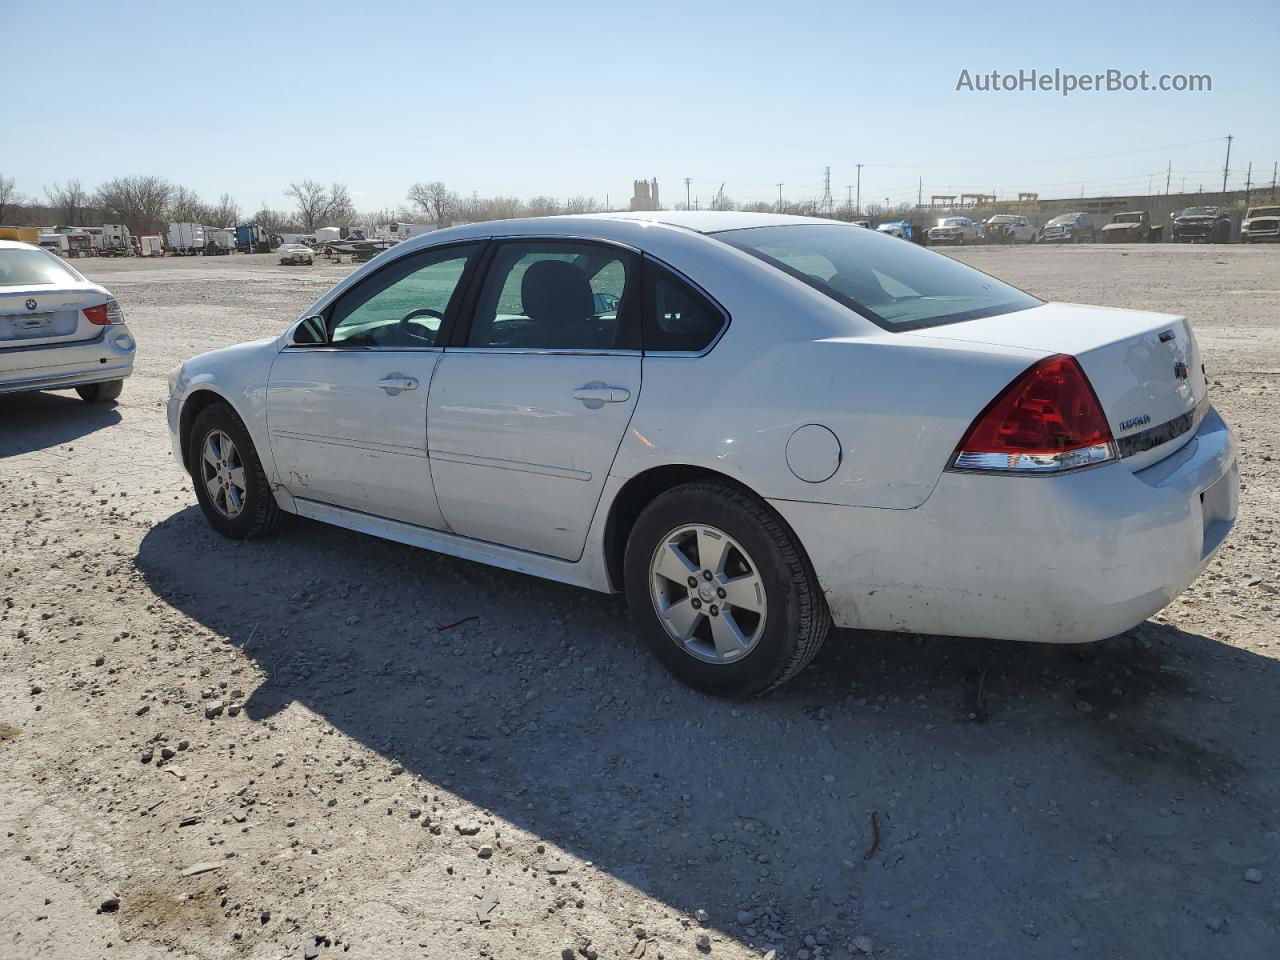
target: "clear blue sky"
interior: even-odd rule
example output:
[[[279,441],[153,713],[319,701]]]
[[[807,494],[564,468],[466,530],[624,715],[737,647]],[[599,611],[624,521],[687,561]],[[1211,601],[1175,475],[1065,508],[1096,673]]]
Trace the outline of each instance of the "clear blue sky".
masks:
[[[657,176],[665,204],[682,199],[686,175],[704,203],[723,181],[734,200],[776,199],[778,180],[791,201],[817,196],[828,164],[838,200],[862,163],[862,201],[914,199],[919,176],[925,192],[1037,190],[1046,196],[1143,191],[1173,163],[1173,188],[1220,185],[1226,133],[1234,134],[1231,184],[1242,185],[1247,163],[1267,183],[1280,152],[1280,4],[1275,1],[1139,3],[871,3],[790,1],[783,3],[371,2],[59,3],[0,0],[0,28],[9,67],[0,104],[0,170],[31,196],[45,184],[78,176],[87,188],[116,174],[154,173],[194,188],[207,200],[229,191],[247,212],[264,203],[285,208],[284,186],[302,177],[346,183],[360,209],[395,208],[413,181],[440,180],[462,193],[566,196],[582,194],[624,203],[634,178]],[[967,93],[954,90],[960,73],[1056,68],[1081,73],[1106,70],[1212,74],[1212,93]]]

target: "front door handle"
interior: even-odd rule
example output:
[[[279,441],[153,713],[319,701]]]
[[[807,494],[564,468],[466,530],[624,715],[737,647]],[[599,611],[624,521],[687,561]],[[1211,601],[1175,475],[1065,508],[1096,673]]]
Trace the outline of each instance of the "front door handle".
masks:
[[[630,397],[630,392],[625,388],[613,386],[595,385],[589,385],[574,390],[573,397],[589,404],[593,403],[598,404],[626,402]]]
[[[394,396],[404,391],[417,389],[419,381],[415,378],[401,375],[396,372],[378,381],[377,385],[390,396]]]

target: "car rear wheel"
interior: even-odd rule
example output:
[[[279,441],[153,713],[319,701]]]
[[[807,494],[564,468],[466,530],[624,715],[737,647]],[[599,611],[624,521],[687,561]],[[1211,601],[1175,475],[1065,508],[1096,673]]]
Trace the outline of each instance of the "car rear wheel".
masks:
[[[269,481],[246,428],[234,410],[226,403],[216,403],[207,407],[197,415],[190,434],[187,461],[190,466],[197,498],[208,522],[220,533],[233,539],[250,539],[274,532],[287,520],[288,514],[279,507],[272,494]]]
[[[121,395],[123,387],[123,379],[80,386],[75,388],[81,399],[90,403],[103,403],[117,400]]]
[[[714,695],[741,697],[763,693],[793,678],[813,659],[829,631],[831,622],[826,602],[807,557],[781,519],[759,499],[735,487],[715,481],[699,481],[678,486],[657,497],[638,517],[626,545],[624,580],[628,603],[652,652],[684,683]]]

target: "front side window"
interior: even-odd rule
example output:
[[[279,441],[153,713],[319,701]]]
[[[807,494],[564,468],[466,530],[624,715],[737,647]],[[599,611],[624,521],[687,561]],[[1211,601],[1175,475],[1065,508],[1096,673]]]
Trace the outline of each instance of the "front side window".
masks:
[[[601,351],[639,348],[634,319],[637,307],[639,282],[636,258],[630,252],[604,245],[567,241],[504,242],[494,255],[479,296],[466,346],[518,350],[560,349]]]
[[[334,305],[329,322],[329,344],[349,348],[376,347],[418,348],[438,346],[440,330],[453,300],[460,292],[460,283],[468,265],[479,250],[478,244],[433,250],[404,257],[370,276],[342,296]]]
[[[959,262],[911,244],[895,243],[887,236],[832,223],[747,228],[720,232],[711,235],[751,254],[811,286],[887,330],[910,330],[1013,312],[1039,306],[1042,301]]]
[[[53,255],[43,250],[11,248],[0,250],[0,287],[23,286],[37,284],[54,284],[76,279],[74,274]]]

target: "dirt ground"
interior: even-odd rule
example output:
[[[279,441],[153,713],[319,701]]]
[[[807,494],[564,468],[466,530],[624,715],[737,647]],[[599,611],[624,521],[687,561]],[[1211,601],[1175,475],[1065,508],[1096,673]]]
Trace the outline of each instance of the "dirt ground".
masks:
[[[1280,957],[1280,550],[1280,248],[1167,246],[965,249],[956,256],[1046,298],[1181,312],[1195,321],[1219,407],[1241,438],[1242,517],[1220,555],[1182,599],[1130,634],[1081,649],[842,631],[804,675],[770,697],[743,704],[708,699],[673,682],[633,637],[618,601],[299,520],[275,539],[236,545],[210,532],[169,449],[163,414],[168,369],[196,352],[276,333],[351,266],[279,267],[267,256],[76,264],[119,296],[140,345],[138,368],[117,407],[89,407],[68,393],[0,398],[0,956],[7,958],[297,957],[556,958],[830,957],[961,958]]]

